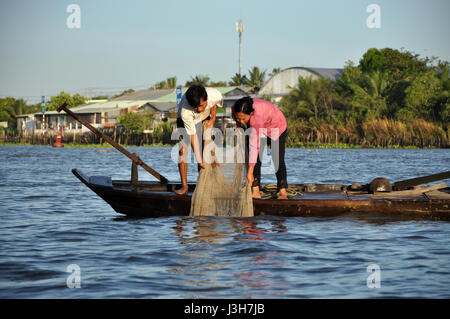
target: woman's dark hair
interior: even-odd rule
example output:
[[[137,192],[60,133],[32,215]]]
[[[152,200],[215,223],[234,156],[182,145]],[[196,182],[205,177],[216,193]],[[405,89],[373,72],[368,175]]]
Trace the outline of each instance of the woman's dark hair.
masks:
[[[236,101],[233,107],[234,113],[238,113],[239,112],[249,115],[253,112],[254,112],[253,103],[253,99],[250,97],[244,97]]]
[[[193,85],[188,88],[188,89],[186,93],[186,97],[188,102],[191,106],[195,108],[199,106],[200,104],[200,99],[203,99],[205,102],[207,99],[207,94],[206,90],[203,86],[197,85]]]

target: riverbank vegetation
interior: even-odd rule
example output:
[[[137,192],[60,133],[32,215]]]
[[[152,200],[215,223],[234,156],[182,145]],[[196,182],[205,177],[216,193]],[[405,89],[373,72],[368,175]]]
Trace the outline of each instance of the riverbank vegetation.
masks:
[[[341,76],[334,83],[325,78],[299,78],[298,83],[278,104],[287,117],[289,130],[287,143],[291,146],[312,143],[352,144],[367,147],[378,147],[405,146],[450,148],[449,131],[450,127],[449,66],[448,62],[438,61],[434,58],[421,58],[417,55],[407,51],[402,51],[386,48],[381,50],[371,49],[366,52],[357,65],[352,62],[347,63]]]

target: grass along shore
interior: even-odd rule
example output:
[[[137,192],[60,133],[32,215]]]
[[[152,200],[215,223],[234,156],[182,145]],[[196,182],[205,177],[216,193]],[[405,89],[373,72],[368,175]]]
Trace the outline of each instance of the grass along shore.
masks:
[[[336,143],[292,143],[292,145],[288,145],[286,148],[318,149],[439,149],[436,147],[430,146],[421,148],[416,146],[408,146],[392,145],[385,147],[377,147],[362,145],[358,145],[342,143],[334,144]],[[63,145],[66,148],[112,148],[114,147],[107,143],[99,144],[72,144],[68,143]],[[40,144],[5,142],[0,142],[0,146],[52,146],[47,144]],[[120,145],[126,147],[170,147],[175,146],[172,144],[155,143],[153,144],[145,144],[140,146],[134,145]]]

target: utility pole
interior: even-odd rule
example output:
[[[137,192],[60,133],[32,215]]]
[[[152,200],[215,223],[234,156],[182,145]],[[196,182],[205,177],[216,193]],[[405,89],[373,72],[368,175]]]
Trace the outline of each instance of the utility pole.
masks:
[[[242,34],[244,30],[244,24],[243,20],[238,20],[240,21],[236,22],[236,31],[238,32],[239,36],[239,65],[238,74],[241,75],[242,75],[241,70],[242,72],[242,64],[241,60],[242,48]]]
[[[46,128],[45,117],[45,96],[41,96],[41,103],[42,119],[42,134],[44,134]]]

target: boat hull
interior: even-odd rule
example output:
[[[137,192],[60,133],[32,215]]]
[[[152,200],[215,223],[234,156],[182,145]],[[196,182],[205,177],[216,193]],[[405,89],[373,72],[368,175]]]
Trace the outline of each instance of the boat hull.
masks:
[[[268,215],[290,217],[309,216],[326,217],[337,216],[351,212],[357,213],[357,215],[378,214],[400,216],[406,216],[411,218],[428,219],[450,220],[450,198],[442,198],[430,199],[425,197],[395,198],[386,199],[367,196],[350,196],[342,190],[343,185],[330,185],[312,184],[312,191],[306,192],[297,198],[285,200],[269,199],[253,199],[254,216],[261,216]],[[117,213],[133,217],[155,217],[188,216],[190,211],[192,191],[195,185],[190,185],[190,192],[186,195],[176,195],[173,191],[175,184],[163,185],[156,182],[141,182],[133,184],[129,181],[113,181],[108,177],[87,177],[75,168],[72,173],[100,197],[108,203]]]

